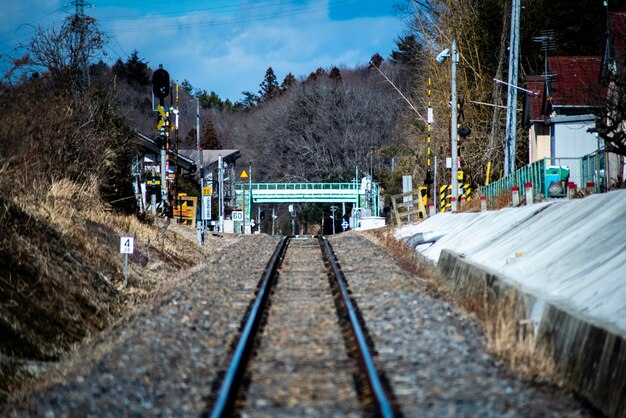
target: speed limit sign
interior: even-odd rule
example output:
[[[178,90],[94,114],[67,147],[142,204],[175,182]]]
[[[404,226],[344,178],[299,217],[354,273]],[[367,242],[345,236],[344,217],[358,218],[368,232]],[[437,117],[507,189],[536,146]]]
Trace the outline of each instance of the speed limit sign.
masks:
[[[242,221],[244,220],[243,211],[233,211],[232,214],[232,220],[235,221]]]

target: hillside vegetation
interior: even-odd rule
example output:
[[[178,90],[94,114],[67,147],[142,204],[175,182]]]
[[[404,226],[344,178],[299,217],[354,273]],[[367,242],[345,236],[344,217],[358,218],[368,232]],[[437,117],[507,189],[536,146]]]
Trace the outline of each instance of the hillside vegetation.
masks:
[[[131,161],[136,152],[135,131],[156,135],[150,92],[151,69],[136,51],[111,65],[99,60],[107,39],[91,17],[80,23],[70,16],[56,29],[39,29],[22,57],[11,57],[12,68],[2,77],[0,90],[0,288],[0,402],[27,376],[35,375],[78,343],[110,326],[180,271],[194,265],[202,256],[202,248],[168,229],[137,216],[130,180]],[[401,0],[399,10],[411,22],[390,58],[374,54],[370,62],[356,68],[322,67],[297,77],[290,73],[280,83],[270,66],[257,93],[246,92],[244,101],[233,103],[182,81],[179,100],[181,115],[180,148],[195,147],[195,97],[200,98],[203,148],[239,148],[245,162],[253,161],[255,181],[352,181],[357,166],[382,183],[386,195],[399,193],[402,175],[412,175],[417,184],[427,182],[427,133],[423,116],[427,101],[431,101],[436,115],[432,130],[432,154],[442,162],[449,153],[449,67],[434,63],[433,56],[448,44],[449,34],[456,34],[464,61],[459,71],[459,93],[465,100],[463,124],[474,132],[462,145],[464,169],[470,183],[483,183],[486,163],[493,161],[495,177],[501,168],[503,111],[469,104],[474,100],[502,105],[506,91],[492,82],[494,77],[505,78],[509,2],[472,0],[450,2]],[[523,29],[523,74],[537,73],[541,67],[541,50],[531,42],[541,29],[556,29],[560,54],[597,54],[603,31],[601,2],[585,13],[588,1],[527,1]],[[130,287],[124,288],[119,236],[135,236],[137,249],[131,258]],[[421,113],[413,111],[394,89],[392,82]],[[518,147],[518,161],[523,162],[527,151],[522,144]],[[592,37],[580,27],[597,29]],[[432,97],[427,96],[429,77],[432,81]],[[184,79],[185,74],[172,74],[172,79]],[[319,212],[311,211],[311,218],[319,219]]]

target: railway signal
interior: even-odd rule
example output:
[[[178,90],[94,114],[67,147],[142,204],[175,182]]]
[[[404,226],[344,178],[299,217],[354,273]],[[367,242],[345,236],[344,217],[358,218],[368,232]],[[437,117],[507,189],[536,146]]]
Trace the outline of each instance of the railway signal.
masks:
[[[160,99],[161,105],[163,105],[164,98],[168,96],[170,88],[170,78],[168,72],[162,68],[162,65],[159,65],[159,69],[155,70],[153,74],[152,81],[152,89],[154,96]]]

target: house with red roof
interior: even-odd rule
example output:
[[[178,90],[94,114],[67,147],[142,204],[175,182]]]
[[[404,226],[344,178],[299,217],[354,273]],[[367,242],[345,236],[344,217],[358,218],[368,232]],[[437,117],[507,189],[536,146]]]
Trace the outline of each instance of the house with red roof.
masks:
[[[606,96],[606,88],[599,83],[602,60],[600,56],[574,56],[570,57],[554,56],[547,59],[547,72],[543,75],[526,77],[526,89],[533,93],[527,93],[524,111],[524,120],[529,132],[529,163],[545,158],[549,159],[581,157],[599,150],[596,135],[586,131],[595,125],[596,113]]]
[[[551,164],[561,165],[560,159],[583,157],[597,152],[601,159],[602,168],[597,168],[599,175],[594,180],[609,186],[613,183],[623,181],[626,175],[625,170],[624,157],[603,152],[604,142],[588,130],[596,125],[597,115],[610,96],[611,86],[608,81],[611,75],[626,74],[626,12],[610,12],[608,18],[605,51],[604,56],[554,56],[546,58],[546,68],[543,75],[527,76],[525,86],[527,90],[524,106],[523,122],[528,131],[530,163],[543,159],[549,159]]]

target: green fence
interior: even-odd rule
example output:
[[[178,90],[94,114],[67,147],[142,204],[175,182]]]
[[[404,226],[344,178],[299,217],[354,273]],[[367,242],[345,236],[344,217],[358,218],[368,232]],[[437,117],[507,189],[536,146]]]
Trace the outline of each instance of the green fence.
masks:
[[[524,187],[525,183],[533,183],[533,197],[538,197],[539,195],[546,196],[549,184],[546,184],[546,169],[553,167],[565,167],[569,172],[569,176],[567,182],[575,183],[578,188],[585,188],[588,182],[595,182],[596,192],[601,191],[604,162],[603,154],[598,155],[595,153],[579,158],[548,158],[536,161],[526,166],[519,169],[513,174],[502,178],[486,186],[479,186],[479,192],[481,196],[486,196],[488,202],[492,202],[497,196],[504,192],[509,192],[514,185],[520,187],[520,193],[524,193]]]
[[[539,160],[515,171],[512,175],[506,176],[486,186],[479,186],[479,194],[486,197],[488,202],[492,201],[503,192],[509,192],[513,186],[518,186],[523,193],[524,188],[524,184],[529,182],[533,184],[535,194],[541,193],[545,186],[545,166],[546,160]]]

